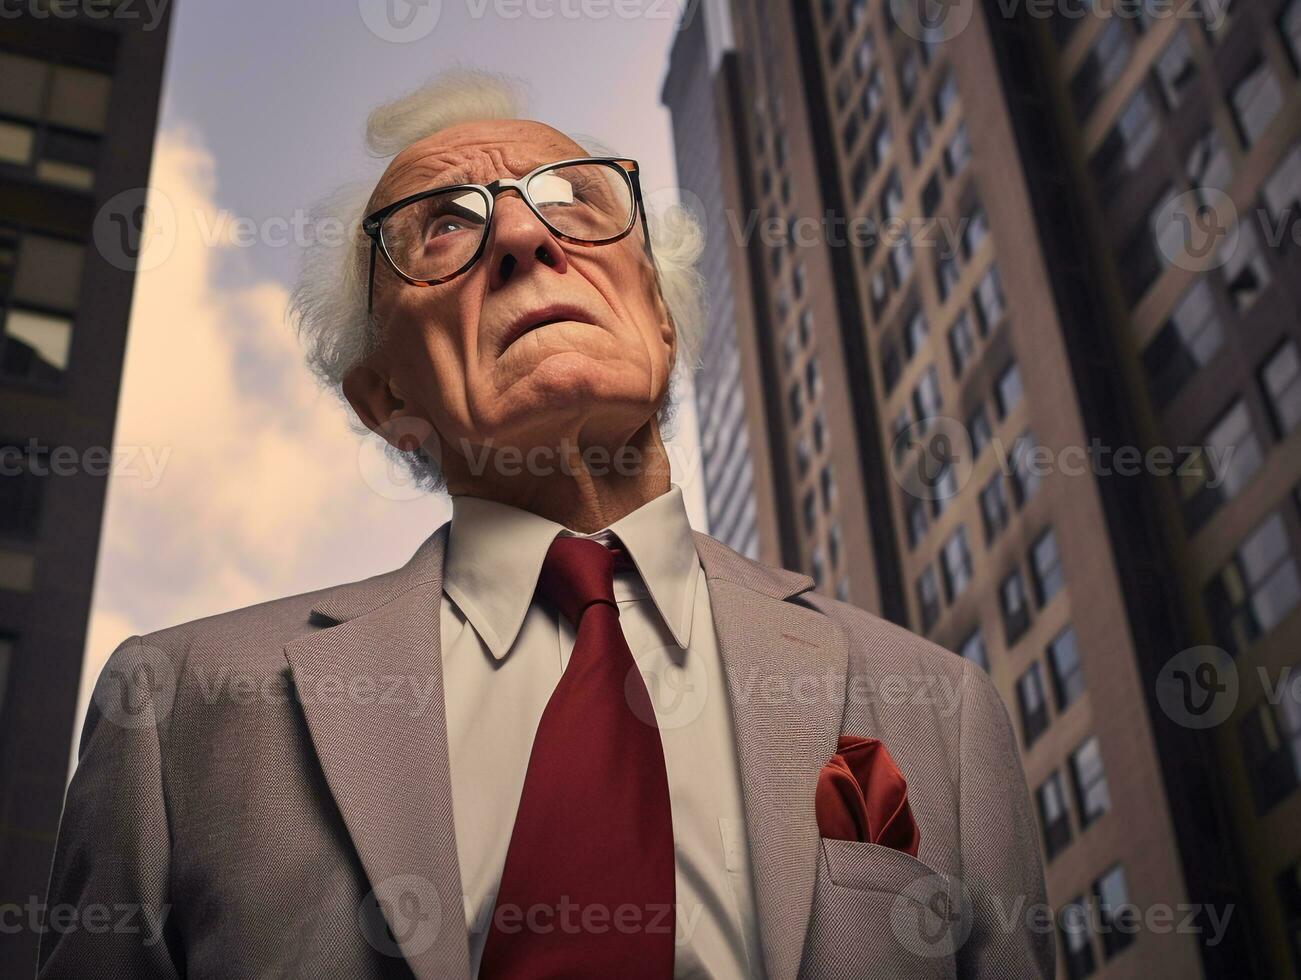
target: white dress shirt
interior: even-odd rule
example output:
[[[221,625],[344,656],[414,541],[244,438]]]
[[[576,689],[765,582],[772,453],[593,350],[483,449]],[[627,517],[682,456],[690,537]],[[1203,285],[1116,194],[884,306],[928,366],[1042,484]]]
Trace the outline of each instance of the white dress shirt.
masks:
[[[608,544],[615,536],[630,554],[637,571],[617,572],[613,583],[622,629],[652,697],[665,755],[675,840],[676,923],[675,979],[760,977],[761,963],[738,766],[727,694],[708,594],[679,487],[675,486],[592,537]],[[539,719],[567,664],[576,637],[572,626],[546,603],[531,601],[545,556],[556,535],[576,533],[530,512],[479,498],[455,496],[446,562],[441,617],[442,658],[456,839],[468,927],[472,978],[477,975]]]

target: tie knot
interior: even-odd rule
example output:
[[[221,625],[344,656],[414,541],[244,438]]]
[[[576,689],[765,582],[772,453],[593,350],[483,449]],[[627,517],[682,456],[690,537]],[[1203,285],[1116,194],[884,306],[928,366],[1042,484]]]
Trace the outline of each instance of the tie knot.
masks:
[[[539,593],[554,605],[567,620],[576,627],[584,611],[593,603],[605,602],[616,608],[613,590],[613,572],[616,557],[608,547],[593,539],[560,535],[552,542],[543,564],[537,587]]]

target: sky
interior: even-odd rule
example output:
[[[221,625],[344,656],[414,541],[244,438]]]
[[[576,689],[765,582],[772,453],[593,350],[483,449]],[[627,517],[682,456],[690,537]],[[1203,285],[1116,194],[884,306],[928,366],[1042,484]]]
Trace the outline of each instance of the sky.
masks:
[[[150,186],[151,199],[169,222],[166,249],[137,276],[115,440],[134,462],[110,479],[77,717],[83,718],[91,687],[109,654],[127,637],[263,601],[369,576],[400,565],[451,512],[447,498],[412,493],[386,469],[375,438],[362,439],[350,429],[343,405],[312,382],[284,314],[299,252],[292,229],[318,198],[346,181],[377,178],[383,167],[361,144],[368,111],[458,64],[505,72],[522,80],[530,94],[529,114],[575,136],[589,136],[639,161],[649,206],[676,199],[670,122],[658,99],[683,0],[430,0],[327,0],[276,2],[179,0],[175,8]],[[689,387],[684,387],[672,452],[694,525],[706,531],[694,409]]]

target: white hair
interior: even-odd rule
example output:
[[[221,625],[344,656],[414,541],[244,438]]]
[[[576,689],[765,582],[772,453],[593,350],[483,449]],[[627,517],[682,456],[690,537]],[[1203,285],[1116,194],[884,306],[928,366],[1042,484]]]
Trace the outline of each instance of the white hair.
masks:
[[[311,210],[311,227],[343,229],[342,236],[317,235],[302,253],[298,278],[291,296],[288,315],[303,344],[308,365],[320,383],[342,399],[342,381],[351,369],[380,344],[382,328],[367,310],[367,287],[370,241],[360,228],[377,177],[344,185],[317,203]],[[522,82],[509,76],[460,66],[443,72],[418,88],[373,110],[366,121],[365,142],[370,154],[386,162],[412,143],[459,123],[481,120],[527,118]],[[676,335],[675,376],[660,414],[661,425],[667,426],[674,411],[677,371],[693,372],[698,365],[698,346],[705,317],[704,281],[694,266],[704,246],[704,233],[697,218],[679,203],[654,212],[647,206],[648,227],[660,292]],[[422,448],[409,453],[392,449],[408,466],[418,485],[432,491],[444,486],[437,464]],[[619,156],[593,138],[570,135],[590,155]],[[352,427],[361,434],[368,430],[355,417]]]

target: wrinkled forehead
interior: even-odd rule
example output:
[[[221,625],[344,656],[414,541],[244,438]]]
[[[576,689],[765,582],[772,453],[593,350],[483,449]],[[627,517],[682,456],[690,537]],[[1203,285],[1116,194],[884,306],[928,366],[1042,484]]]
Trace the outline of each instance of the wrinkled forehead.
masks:
[[[586,151],[570,137],[546,124],[531,120],[486,120],[459,124],[447,128],[415,142],[396,155],[377,184],[368,204],[368,212],[427,188],[462,183],[488,183],[500,177],[519,177],[540,165],[558,160],[588,155]]]

